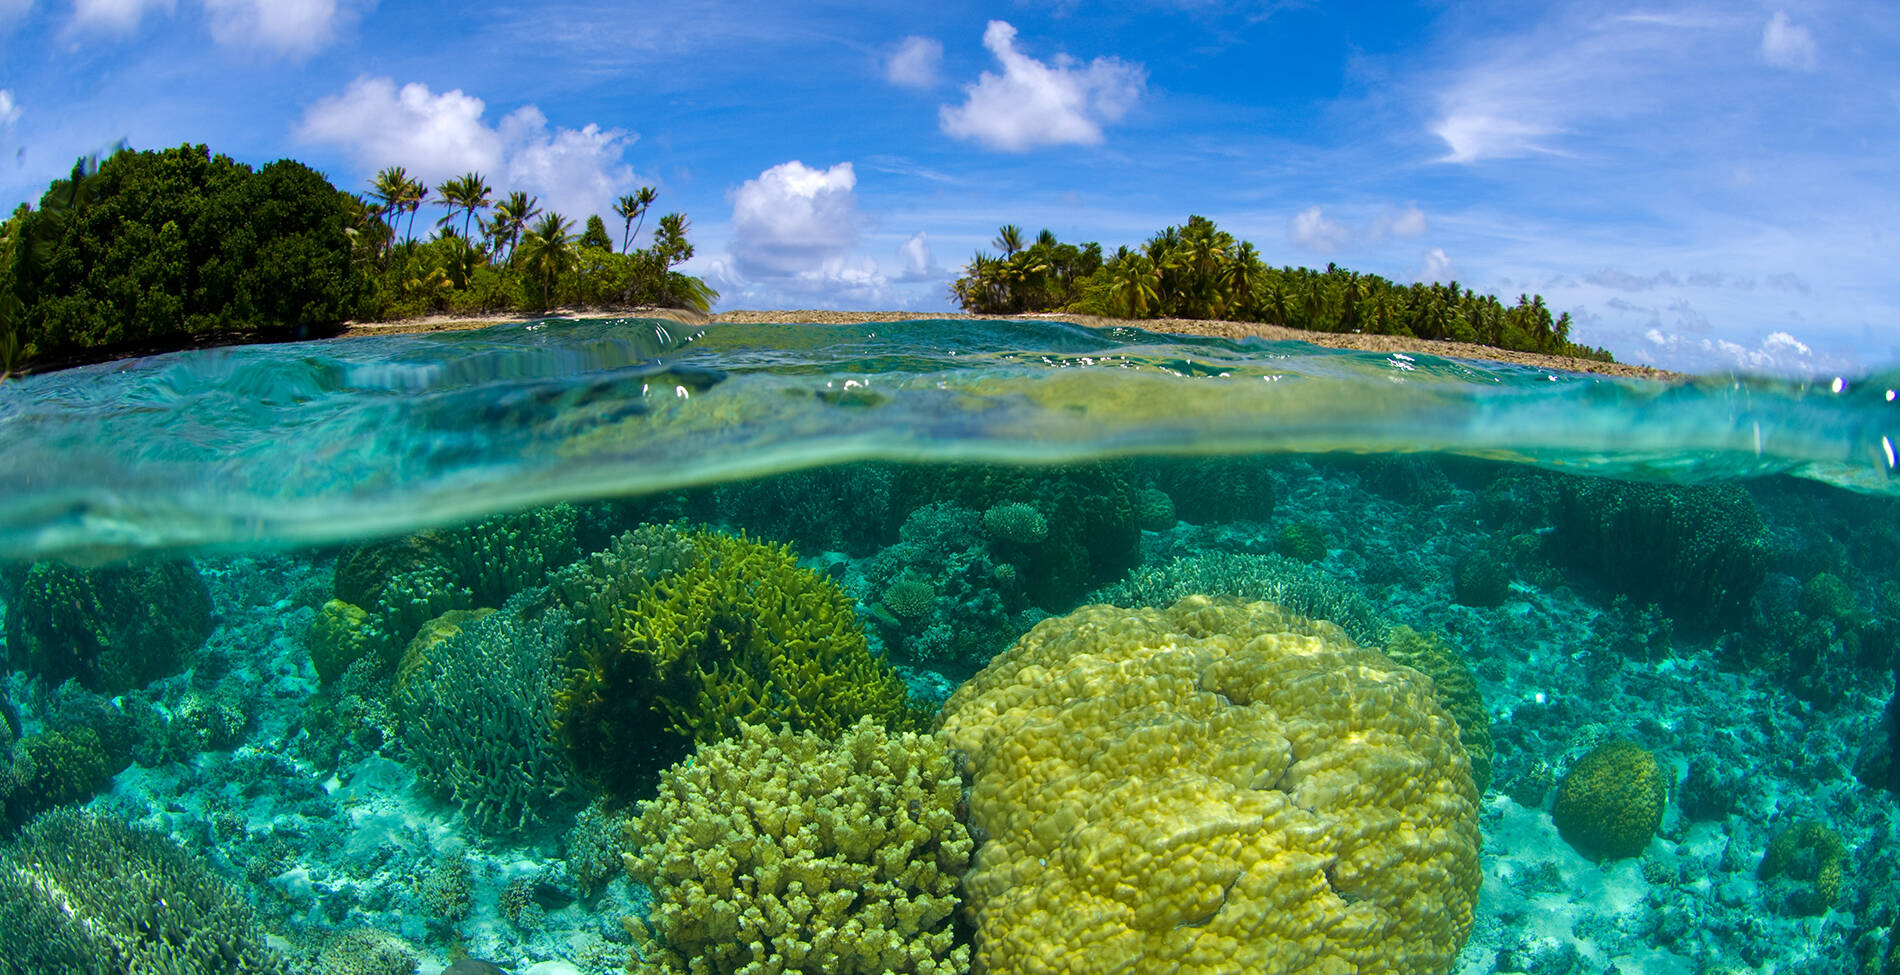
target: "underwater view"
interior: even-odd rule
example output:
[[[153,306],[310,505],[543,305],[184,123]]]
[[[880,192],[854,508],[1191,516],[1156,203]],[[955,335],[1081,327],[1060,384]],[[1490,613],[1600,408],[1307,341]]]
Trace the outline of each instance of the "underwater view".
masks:
[[[624,318],[522,321],[477,330],[205,349],[81,367],[0,382],[0,973],[343,973],[347,975],[1344,973],[1602,975],[1606,972],[1900,974],[1900,653],[1899,377],[1627,379],[1495,362],[1018,320],[706,325]]]

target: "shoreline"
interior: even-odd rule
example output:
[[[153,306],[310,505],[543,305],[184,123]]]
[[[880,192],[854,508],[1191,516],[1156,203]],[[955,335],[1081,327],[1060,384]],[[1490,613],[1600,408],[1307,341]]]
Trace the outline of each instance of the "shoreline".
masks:
[[[722,323],[852,324],[935,319],[1058,321],[1094,328],[1135,327],[1155,332],[1236,339],[1254,337],[1270,341],[1299,341],[1324,347],[1362,351],[1416,353],[1448,358],[1502,362],[1550,370],[1669,382],[1692,380],[1692,375],[1642,365],[1614,363],[1514,351],[1476,344],[1428,340],[1400,336],[1312,332],[1261,323],[1214,320],[1166,319],[1129,320],[1060,313],[1046,313],[998,316],[955,312],[788,310],[731,310],[707,316],[676,309],[649,308],[614,311],[562,308],[532,318],[513,313],[476,316],[439,315],[387,322],[347,323],[337,337],[426,333],[473,329],[540,318],[617,317],[623,316],[663,318],[692,325]]]

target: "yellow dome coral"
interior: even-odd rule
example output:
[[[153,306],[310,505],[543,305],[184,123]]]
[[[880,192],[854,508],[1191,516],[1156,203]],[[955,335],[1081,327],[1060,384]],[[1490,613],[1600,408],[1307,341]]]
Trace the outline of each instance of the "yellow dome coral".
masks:
[[[1172,972],[1445,973],[1468,934],[1479,884],[1477,794],[1458,732],[1423,675],[1353,643],[1335,625],[1294,616],[1274,605],[1191,597],[1163,611],[1090,606],[1040,624],[954,694],[944,709],[943,731],[970,762],[972,823],[986,838],[965,881],[966,904],[977,926],[979,969],[1016,975],[1164,970]]]
[[[1657,832],[1666,802],[1668,782],[1653,755],[1632,741],[1617,739],[1596,747],[1579,759],[1562,779],[1552,810],[1553,821],[1566,841],[1586,856],[1609,859],[1639,856]]]

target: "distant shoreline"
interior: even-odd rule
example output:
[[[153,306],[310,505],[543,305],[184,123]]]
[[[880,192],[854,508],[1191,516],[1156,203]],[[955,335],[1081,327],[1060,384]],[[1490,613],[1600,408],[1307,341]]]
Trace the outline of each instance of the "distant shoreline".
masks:
[[[635,316],[665,318],[689,324],[778,322],[821,324],[849,324],[926,319],[963,319],[1061,321],[1091,327],[1134,327],[1157,332],[1230,338],[1257,337],[1271,341],[1299,341],[1326,347],[1366,351],[1415,353],[1451,358],[1507,362],[1542,369],[1661,381],[1684,381],[1691,375],[1646,366],[1526,353],[1477,344],[1426,340],[1402,336],[1312,332],[1261,323],[1178,319],[1130,320],[1056,313],[1004,316],[952,312],[788,310],[733,310],[706,316],[672,309],[602,310],[556,309],[544,317]],[[423,333],[472,329],[533,319],[517,313],[479,316],[436,316],[387,322],[347,324],[340,334],[344,337]]]

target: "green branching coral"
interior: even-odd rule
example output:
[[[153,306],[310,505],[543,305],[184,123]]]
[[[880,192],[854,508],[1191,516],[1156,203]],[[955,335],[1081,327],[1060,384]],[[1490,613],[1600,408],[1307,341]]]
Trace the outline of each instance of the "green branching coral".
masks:
[[[23,830],[18,840],[0,859],[0,975],[116,975],[133,971],[185,975],[275,975],[285,969],[268,945],[251,908],[207,867],[165,836],[140,831],[116,819],[64,808],[41,816]]]
[[[735,737],[699,748],[692,759],[663,773],[659,797],[640,804],[640,817],[629,826],[629,840],[640,852],[625,859],[629,872],[654,891],[654,905],[646,922],[628,921],[638,950],[628,970],[642,975],[764,973],[959,975],[970,968],[970,946],[957,943],[952,921],[959,877],[969,862],[973,843],[956,816],[964,785],[940,737],[890,732],[865,718],[837,739],[743,725]]]
[[[900,729],[922,726],[925,714],[910,703],[903,682],[887,663],[870,653],[852,602],[833,581],[798,566],[790,548],[706,530],[686,536],[692,554],[675,569],[631,582],[624,598],[583,610],[595,639],[581,641],[578,663],[560,696],[555,721],[577,768],[600,787],[622,797],[638,794],[655,772],[682,757],[693,742],[708,743],[735,734],[740,721],[834,735],[867,715]],[[615,591],[623,587],[608,583],[599,591]]]
[[[94,569],[78,569],[52,562],[0,569],[0,586],[6,601],[6,646],[11,666],[42,676],[53,684],[74,678],[87,688],[113,695],[136,689],[183,668],[188,655],[202,645],[212,629],[210,596],[206,585],[191,562],[152,559]]]
[[[1661,821],[1669,783],[1653,754],[1631,741],[1618,739],[1596,747],[1579,759],[1562,779],[1551,815],[1563,837],[1580,852],[1600,860],[1639,856],[1655,835]]]
[[[395,697],[401,740],[411,764],[439,796],[459,806],[476,826],[494,834],[524,829],[577,797],[578,790],[564,752],[552,732],[553,696],[562,679],[560,666],[570,620],[564,608],[538,609],[541,591],[529,591],[513,600],[501,611],[465,621],[440,652],[420,660]]]
[[[1804,915],[1824,914],[1838,899],[1842,885],[1846,860],[1846,849],[1839,834],[1820,823],[1797,823],[1779,832],[1769,844],[1758,867],[1757,877],[1765,883],[1785,878],[1782,888],[1783,902],[1791,912]]]

